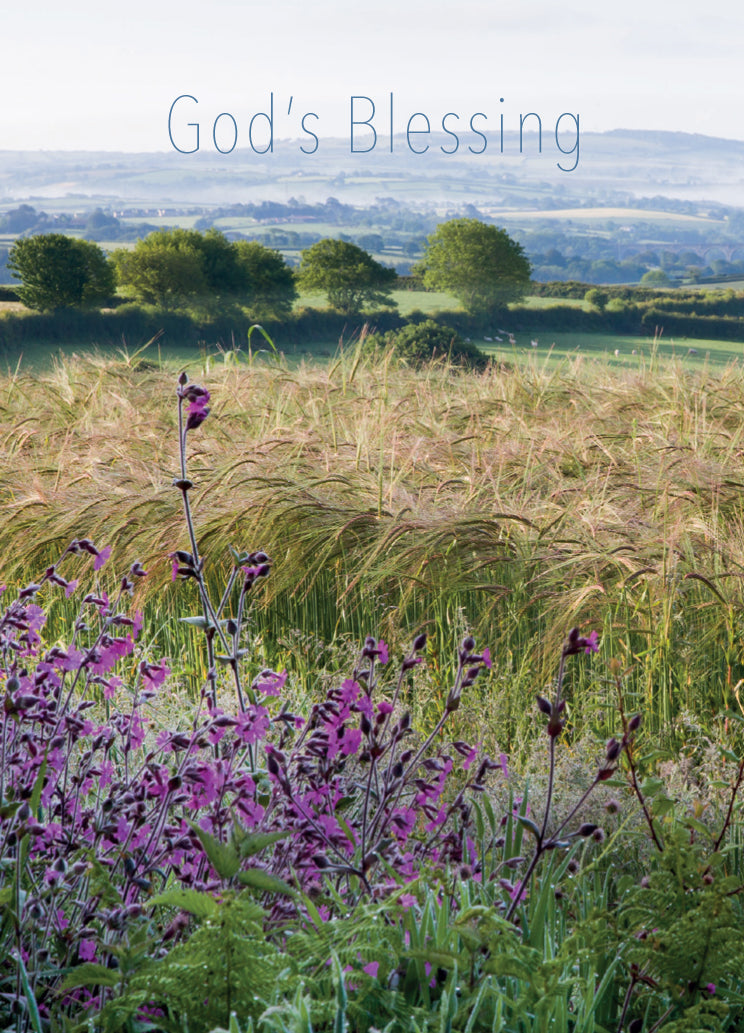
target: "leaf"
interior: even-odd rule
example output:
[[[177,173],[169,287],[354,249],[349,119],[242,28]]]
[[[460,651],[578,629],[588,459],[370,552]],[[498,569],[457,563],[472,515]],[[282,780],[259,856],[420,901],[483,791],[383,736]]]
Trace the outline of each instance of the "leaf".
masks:
[[[161,906],[174,907],[187,912],[199,918],[206,918],[214,914],[218,908],[216,900],[209,894],[192,889],[184,888],[173,888],[154,897],[148,902],[149,906]]]
[[[278,877],[257,868],[251,868],[238,872],[237,877],[239,882],[251,888],[263,892],[276,893],[296,897],[296,891],[287,883]]]
[[[655,817],[661,817],[674,810],[674,801],[665,796],[660,796],[653,800],[652,807],[652,812]]]
[[[120,982],[120,973],[116,970],[112,970],[101,964],[92,962],[87,962],[75,967],[67,976],[61,986],[62,991],[85,986],[101,986],[114,987]]]
[[[537,840],[540,836],[540,831],[536,823],[531,819],[523,815],[519,814],[515,816],[520,825],[530,831],[534,835]]]
[[[240,859],[233,843],[227,844],[223,843],[204,830],[193,821],[188,821],[189,825],[197,835],[212,865],[219,876],[224,879],[233,878],[238,872],[240,865]]]
[[[35,995],[30,985],[25,965],[22,957],[19,955],[17,959],[23,988],[29,1013],[35,1033],[42,1033],[42,1028],[41,1019]]]
[[[704,823],[693,817],[688,817],[684,819],[685,825],[703,835],[708,839],[713,840],[713,834],[709,828]]]
[[[348,824],[341,816],[338,812],[335,812],[335,818],[347,839],[354,848],[356,845],[356,840],[352,831]]]
[[[279,831],[268,833],[253,833],[235,837],[237,844],[239,856],[243,858],[255,855],[267,847],[280,840],[289,836],[290,831]]]
[[[214,625],[212,621],[202,615],[188,617],[178,618],[180,622],[184,623],[202,630],[206,630]],[[220,626],[224,627],[229,623],[227,619],[218,621]]]
[[[185,617],[179,618],[179,621],[198,628],[201,630],[205,630],[212,626],[210,620],[203,616],[193,616],[189,617]]]

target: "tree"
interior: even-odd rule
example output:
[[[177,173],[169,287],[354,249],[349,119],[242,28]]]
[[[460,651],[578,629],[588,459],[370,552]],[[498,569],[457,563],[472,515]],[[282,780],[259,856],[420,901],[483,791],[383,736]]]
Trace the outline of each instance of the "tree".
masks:
[[[641,277],[640,282],[640,286],[663,287],[669,287],[671,284],[671,280],[665,271],[660,268],[657,268],[646,271]]]
[[[256,241],[240,241],[235,244],[238,264],[247,284],[245,297],[243,302],[256,318],[263,318],[266,314],[285,319],[290,313],[297,296],[294,272],[287,264],[279,251],[268,248]]]
[[[7,264],[13,276],[22,282],[16,293],[27,307],[41,311],[67,307],[93,307],[105,301],[114,293],[114,276],[112,268],[103,250],[94,243],[57,233],[20,238],[11,248]]]
[[[531,267],[520,244],[511,239],[506,231],[471,218],[461,218],[442,223],[428,238],[423,260],[414,271],[423,274],[424,285],[430,289],[449,291],[456,296],[466,310],[475,316],[490,316],[505,307],[507,303],[520,300],[526,292],[530,279]]]
[[[132,250],[120,249],[113,253],[119,284],[141,301],[167,308],[191,306],[209,313],[239,303],[260,312],[287,315],[296,295],[292,272],[278,253],[251,242],[232,243],[219,231],[211,229],[204,233],[194,230],[172,229],[156,231],[139,241]]]
[[[584,297],[584,301],[593,308],[597,309],[600,312],[604,312],[610,297],[607,292],[595,287],[586,291]]]
[[[176,308],[185,305],[206,293],[207,283],[203,268],[203,257],[196,248],[168,238],[168,231],[157,231],[138,241],[133,249],[117,249],[112,254],[118,285],[124,288],[138,301],[168,309]]]
[[[366,251],[350,242],[326,237],[302,252],[298,278],[300,289],[307,291],[321,291],[326,293],[330,306],[343,313],[350,314],[358,313],[365,304],[393,308],[397,305],[389,295],[398,278],[395,270],[378,263]]]

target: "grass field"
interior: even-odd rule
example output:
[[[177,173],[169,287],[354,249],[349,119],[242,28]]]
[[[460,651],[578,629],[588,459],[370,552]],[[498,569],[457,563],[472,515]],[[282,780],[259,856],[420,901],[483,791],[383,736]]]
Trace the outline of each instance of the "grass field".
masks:
[[[347,356],[322,365],[212,362],[203,380],[213,394],[213,416],[192,442],[193,498],[203,550],[216,577],[231,545],[269,550],[276,564],[254,624],[256,648],[266,663],[291,666],[300,683],[309,674],[302,659],[379,632],[397,647],[422,627],[431,631],[435,659],[456,634],[473,627],[499,660],[488,689],[475,689],[463,707],[462,720],[482,720],[484,736],[513,750],[528,749],[534,728],[530,699],[552,670],[557,646],[572,623],[601,631],[604,657],[616,656],[627,667],[631,698],[665,741],[696,738],[692,725],[713,733],[725,708],[737,710],[744,651],[740,627],[744,570],[744,382],[736,369],[688,368],[654,355],[626,367],[582,358],[545,363],[541,356],[478,376],[434,368],[417,372]],[[177,616],[190,601],[189,586],[169,586],[168,553],[183,546],[178,494],[170,486],[176,462],[173,450],[174,372],[157,364],[82,358],[59,363],[54,371],[3,377],[0,494],[0,534],[4,543],[6,583],[29,577],[77,535],[114,545],[117,568],[137,558],[152,570],[148,581],[159,639],[197,682],[200,668]],[[613,705],[602,682],[587,674],[574,687],[576,731],[609,727]]]

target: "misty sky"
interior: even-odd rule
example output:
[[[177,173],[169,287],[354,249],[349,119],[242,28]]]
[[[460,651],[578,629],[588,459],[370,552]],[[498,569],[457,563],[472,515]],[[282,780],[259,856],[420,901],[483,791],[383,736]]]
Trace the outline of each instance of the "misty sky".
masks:
[[[243,137],[254,113],[267,110],[269,91],[275,94],[275,133],[279,138],[300,136],[300,116],[313,111],[315,132],[322,137],[348,135],[350,95],[368,95],[383,109],[392,90],[401,124],[414,111],[424,111],[435,125],[448,110],[466,119],[475,111],[504,116],[507,130],[523,112],[535,111],[552,122],[562,112],[580,113],[582,131],[628,128],[679,130],[744,140],[744,76],[741,72],[744,8],[729,2],[630,0],[611,5],[601,0],[527,0],[464,0],[457,9],[450,0],[383,0],[363,5],[341,0],[276,0],[269,2],[129,0],[115,5],[95,0],[26,0],[23,6],[0,1],[2,35],[0,149],[171,150],[166,121],[171,103],[180,93],[196,96],[205,150],[216,115],[231,112]]]

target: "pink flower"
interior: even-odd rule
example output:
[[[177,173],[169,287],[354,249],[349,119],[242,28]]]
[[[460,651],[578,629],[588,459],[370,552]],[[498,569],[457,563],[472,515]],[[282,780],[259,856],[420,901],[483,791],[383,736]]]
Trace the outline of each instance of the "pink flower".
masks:
[[[288,676],[286,668],[281,673],[277,673],[271,670],[265,670],[253,681],[253,687],[256,691],[268,696],[279,696],[285,684]]]
[[[386,644],[384,640],[380,639],[377,644],[378,656],[379,661],[382,665],[388,663],[389,658],[388,649]]]
[[[94,570],[97,571],[102,568],[110,557],[112,550],[111,546],[106,546],[96,554],[94,561]]]
[[[377,979],[379,967],[379,962],[371,962],[364,966],[363,967],[363,971],[368,975],[374,979]]]
[[[463,763],[463,768],[466,772],[468,770],[476,759],[478,755],[479,749],[479,745],[474,745],[470,750],[465,759]]]
[[[72,595],[78,586],[79,582],[78,580],[74,580],[67,583],[65,587],[65,597],[68,598]]]
[[[78,951],[80,960],[90,962],[94,960],[96,955],[96,945],[94,941],[89,939],[82,939],[80,942]]]
[[[378,714],[382,714],[385,715],[389,714],[393,711],[393,707],[391,703],[383,700],[377,706]]]
[[[487,646],[483,651],[482,656],[484,665],[490,670],[492,667],[492,660],[490,650]]]
[[[586,640],[585,651],[588,654],[599,652],[599,639],[598,632],[594,629],[590,634]]]
[[[141,661],[139,668],[143,678],[147,680],[152,688],[156,688],[160,686],[164,683],[165,679],[171,672],[164,662],[155,665],[147,663],[146,661]]]

